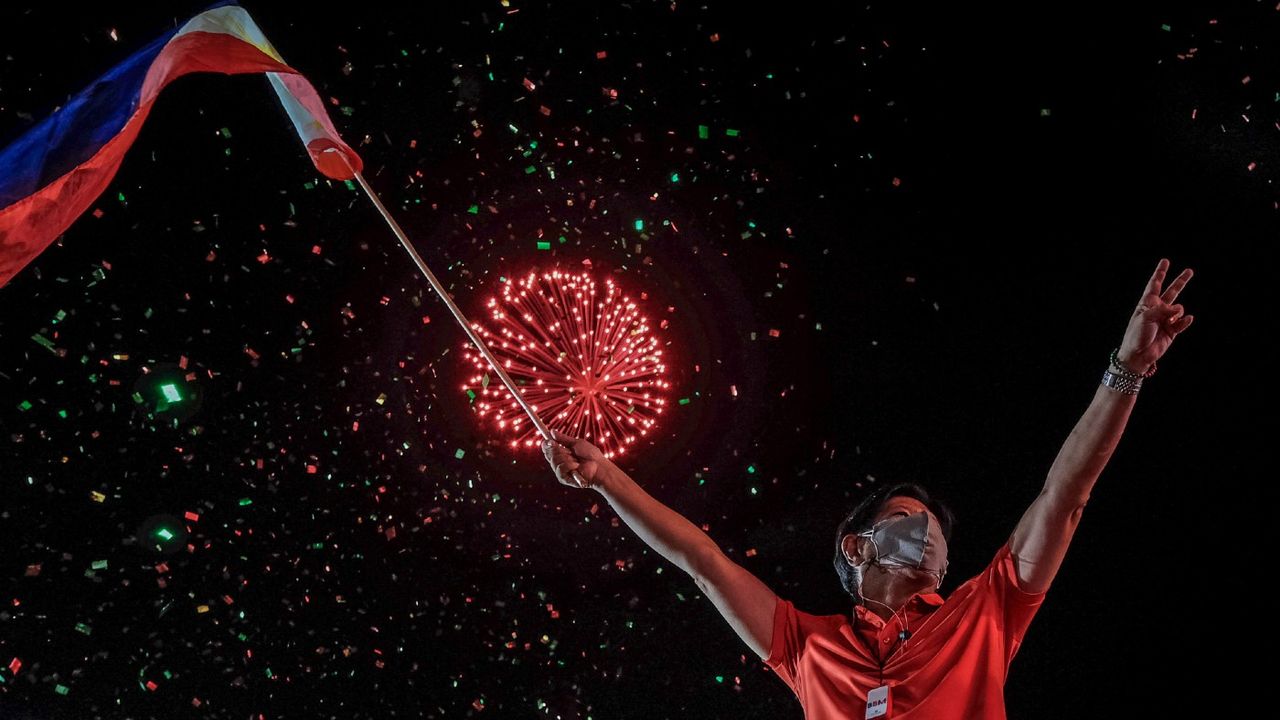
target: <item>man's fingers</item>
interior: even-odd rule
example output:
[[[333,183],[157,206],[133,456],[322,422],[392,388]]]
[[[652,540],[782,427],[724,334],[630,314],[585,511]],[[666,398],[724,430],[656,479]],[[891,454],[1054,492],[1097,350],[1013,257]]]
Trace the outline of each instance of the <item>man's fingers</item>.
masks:
[[[1171,328],[1171,332],[1176,335],[1187,329],[1192,323],[1194,319],[1194,315],[1185,315],[1174,323]]]
[[[1187,268],[1176,278],[1164,292],[1162,296],[1162,300],[1167,303],[1173,303],[1177,298],[1181,291],[1193,276],[1193,272],[1191,268]]]
[[[1153,294],[1159,294],[1161,285],[1169,265],[1168,259],[1162,258],[1158,263],[1155,270],[1148,283],[1144,293],[1144,297]]]

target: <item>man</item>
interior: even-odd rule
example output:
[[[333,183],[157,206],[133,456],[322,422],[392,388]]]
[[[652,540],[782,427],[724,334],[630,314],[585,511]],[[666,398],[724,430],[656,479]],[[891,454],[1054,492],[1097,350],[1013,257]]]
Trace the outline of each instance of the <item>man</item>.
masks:
[[[797,694],[808,720],[841,720],[884,717],[941,720],[995,720],[1005,718],[1003,687],[1009,664],[1062,561],[1093,486],[1116,447],[1144,379],[1155,372],[1157,361],[1193,320],[1175,300],[1193,274],[1189,267],[1162,291],[1169,261],[1159,260],[1091,402],[1053,462],[1043,488],[986,569],[944,598],[936,593],[946,572],[951,513],[916,485],[901,485],[879,492],[857,507],[838,529],[835,562],[843,586],[856,601],[851,615],[814,616],[800,611],[726,556],[697,526],[650,496],[588,441],[558,435],[543,445],[545,454],[562,484],[595,488],[646,543],[690,575],[742,639]]]

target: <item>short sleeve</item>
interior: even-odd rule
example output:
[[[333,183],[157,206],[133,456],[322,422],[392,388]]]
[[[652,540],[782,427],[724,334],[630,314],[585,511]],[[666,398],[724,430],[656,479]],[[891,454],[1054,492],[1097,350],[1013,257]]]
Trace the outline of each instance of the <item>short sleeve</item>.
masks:
[[[1007,541],[996,554],[987,571],[989,575],[991,591],[995,594],[1001,613],[1003,629],[1006,637],[1006,661],[1011,660],[1021,643],[1028,626],[1043,602],[1046,592],[1029,592],[1023,589],[1018,579],[1016,561]]]
[[[799,696],[797,675],[802,644],[796,610],[791,602],[778,596],[775,608],[770,653],[765,663]]]

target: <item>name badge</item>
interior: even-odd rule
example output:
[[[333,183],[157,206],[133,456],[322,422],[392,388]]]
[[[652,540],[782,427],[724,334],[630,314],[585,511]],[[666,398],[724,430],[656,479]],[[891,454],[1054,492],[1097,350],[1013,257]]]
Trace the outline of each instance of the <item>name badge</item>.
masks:
[[[868,720],[875,718],[888,717],[891,710],[891,704],[890,687],[885,685],[874,689],[868,693],[865,717]]]

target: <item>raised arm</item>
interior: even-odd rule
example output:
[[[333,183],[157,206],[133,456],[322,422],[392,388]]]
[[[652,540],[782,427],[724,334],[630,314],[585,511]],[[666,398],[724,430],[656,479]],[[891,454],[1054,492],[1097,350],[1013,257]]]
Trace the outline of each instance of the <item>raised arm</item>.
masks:
[[[557,443],[544,443],[544,453],[561,483],[573,487],[580,487],[573,477],[574,471],[604,497],[623,520],[645,543],[692,577],[699,588],[713,603],[746,644],[763,659],[770,653],[776,596],[763,582],[727,557],[707,534],[681,515],[652,497],[588,441],[568,437],[556,432]]]
[[[1137,396],[1100,384],[1089,406],[1070,434],[1051,466],[1043,489],[1018,523],[1010,540],[1011,554],[1015,557],[1018,582],[1027,592],[1042,592],[1049,587],[1061,564],[1095,482],[1108,462],[1122,434]],[[1110,369],[1145,373],[1164,354],[1176,336],[1190,326],[1193,320],[1175,300],[1192,275],[1192,269],[1186,269],[1162,292],[1161,288],[1169,265],[1168,259],[1161,259],[1131,317],[1117,356],[1122,367]]]

